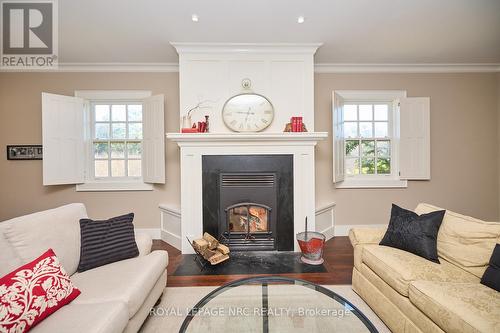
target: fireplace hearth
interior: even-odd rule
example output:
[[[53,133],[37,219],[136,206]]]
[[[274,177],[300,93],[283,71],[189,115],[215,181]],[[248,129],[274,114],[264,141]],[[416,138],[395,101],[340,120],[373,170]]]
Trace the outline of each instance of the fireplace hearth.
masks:
[[[293,249],[293,159],[291,155],[216,155],[212,156],[203,156],[202,162],[203,176],[203,231],[216,235],[234,251],[248,251],[271,250],[288,251]]]

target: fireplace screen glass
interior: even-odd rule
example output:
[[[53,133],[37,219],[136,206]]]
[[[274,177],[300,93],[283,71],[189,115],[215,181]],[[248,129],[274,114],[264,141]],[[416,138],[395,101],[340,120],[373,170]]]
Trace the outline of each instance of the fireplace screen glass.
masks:
[[[231,233],[248,233],[269,232],[269,209],[265,207],[253,204],[244,204],[228,208],[227,213],[228,228]]]

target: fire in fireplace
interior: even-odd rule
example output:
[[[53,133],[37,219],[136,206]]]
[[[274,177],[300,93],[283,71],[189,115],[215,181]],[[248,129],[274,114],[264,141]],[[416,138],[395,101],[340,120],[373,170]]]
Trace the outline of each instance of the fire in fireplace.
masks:
[[[264,233],[270,235],[269,222],[271,208],[267,206],[256,203],[241,203],[230,206],[225,209],[226,213],[226,220],[228,224],[228,233],[237,234],[244,234],[246,239],[256,239],[252,234],[255,233]]]

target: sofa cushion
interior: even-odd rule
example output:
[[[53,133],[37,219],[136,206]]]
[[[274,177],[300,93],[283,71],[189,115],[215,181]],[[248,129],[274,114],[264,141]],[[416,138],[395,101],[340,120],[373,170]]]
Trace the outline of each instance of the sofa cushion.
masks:
[[[52,314],[76,298],[81,292],[71,283],[70,278],[61,266],[51,248],[36,259],[20,267],[1,278],[0,279],[0,332],[26,332]]]
[[[391,215],[388,229],[379,245],[389,246],[410,252],[431,261],[439,263],[437,251],[437,236],[445,211],[443,210],[420,215],[392,204]]]
[[[408,289],[411,282],[418,280],[442,281],[479,282],[479,278],[441,259],[441,264],[435,263],[405,251],[389,247],[377,245],[367,245],[363,247],[362,257],[362,261],[382,279],[388,284],[402,295],[408,297]]]
[[[9,242],[15,250],[23,263],[29,262],[37,257],[48,249],[52,248],[66,271],[70,275],[75,273],[78,265],[80,254],[80,234],[79,219],[87,217],[85,206],[80,203],[75,203],[36,213],[15,218],[8,221],[9,225],[5,228],[4,233]]]
[[[500,292],[500,244],[496,244],[492,255],[490,260],[489,265],[481,279],[481,283],[499,292]]]
[[[494,222],[487,222],[460,214],[447,210],[439,231],[437,244],[438,252],[438,256],[466,270],[480,278],[488,265],[494,246],[500,239],[500,223]],[[442,208],[423,203],[417,206],[415,212],[418,214],[428,213],[433,211],[442,210]]]
[[[13,248],[5,237],[3,233],[0,228],[0,277],[2,277],[23,264],[20,259],[15,252],[14,248]]]
[[[84,304],[102,302],[121,301],[127,304],[129,319],[136,313],[157,281],[165,270],[168,262],[168,255],[166,251],[154,251],[148,255],[125,260],[106,265],[80,273],[75,273],[71,278],[75,285],[80,289],[82,293],[79,298],[74,301],[80,304]]]
[[[409,295],[410,301],[436,323],[446,332],[500,332],[500,293],[492,289],[477,283],[449,283],[426,281],[416,281],[411,283],[409,290]]]
[[[134,212],[128,214],[114,217],[107,220],[99,221],[94,221],[90,219],[80,219],[81,246],[80,259],[77,271],[81,272],[104,265],[118,261],[135,257],[139,255],[139,251],[134,236],[134,224],[133,226]]]
[[[128,311],[126,305],[121,302],[109,302],[107,303],[83,304],[78,304],[72,303],[64,307],[32,329],[29,333],[48,333],[61,332],[84,333],[122,333],[128,322]]]

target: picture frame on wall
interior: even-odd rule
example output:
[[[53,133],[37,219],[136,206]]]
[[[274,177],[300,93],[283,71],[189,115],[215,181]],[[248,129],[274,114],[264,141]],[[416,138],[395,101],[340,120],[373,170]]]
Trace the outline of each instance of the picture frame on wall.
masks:
[[[43,156],[43,150],[42,145],[7,145],[7,150],[6,148],[7,156],[7,160],[42,160]]]

